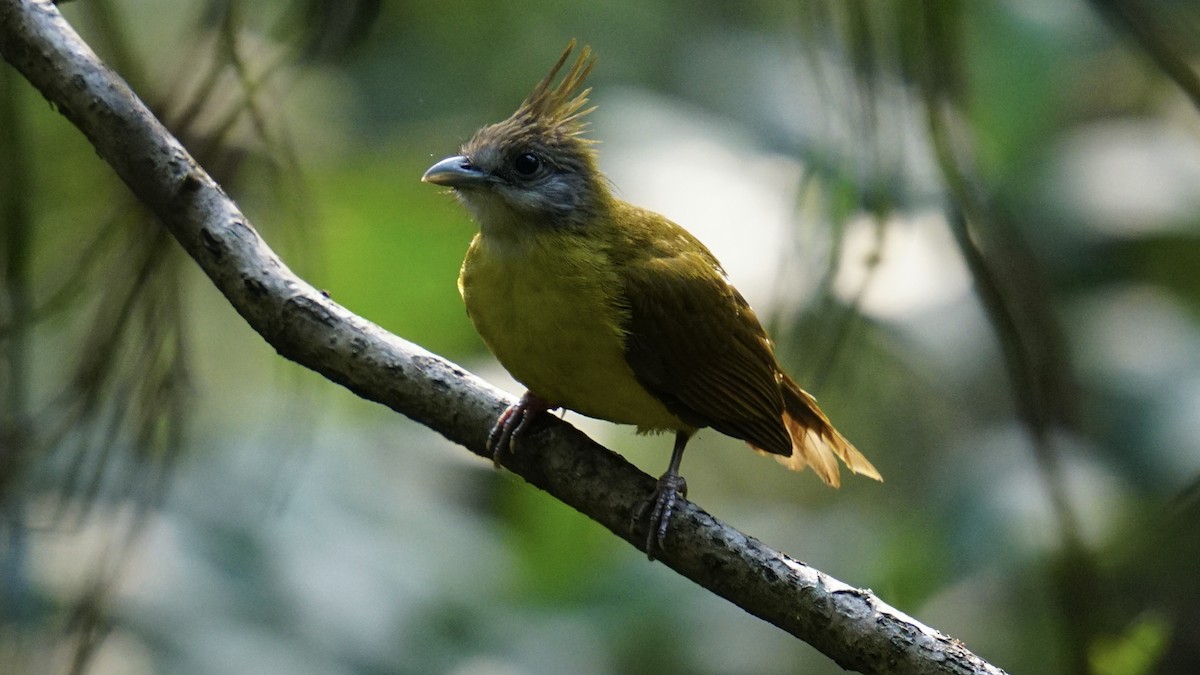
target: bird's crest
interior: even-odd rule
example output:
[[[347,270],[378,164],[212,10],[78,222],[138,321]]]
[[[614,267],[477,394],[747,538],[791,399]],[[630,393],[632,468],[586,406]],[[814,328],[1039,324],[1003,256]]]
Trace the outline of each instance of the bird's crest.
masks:
[[[576,40],[572,39],[556,63],[544,79],[538,84],[512,117],[517,118],[526,118],[555,129],[567,136],[580,136],[588,125],[580,120],[594,110],[595,106],[586,108],[590,87],[577,92],[592,70],[596,61],[589,46],[584,46],[579,55],[564,77],[554,86],[554,80],[569,58],[576,45]]]

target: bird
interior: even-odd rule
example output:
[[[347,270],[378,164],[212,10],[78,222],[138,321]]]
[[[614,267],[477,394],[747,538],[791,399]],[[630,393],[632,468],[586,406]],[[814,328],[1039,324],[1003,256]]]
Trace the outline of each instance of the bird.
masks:
[[[728,278],[719,261],[699,239],[668,218],[620,199],[599,169],[595,141],[587,136],[590,87],[583,87],[597,60],[586,44],[562,77],[557,78],[577,46],[572,39],[555,64],[508,119],[481,128],[453,155],[431,165],[421,181],[448,188],[479,226],[461,266],[458,284],[470,320],[493,355],[527,391],[499,416],[486,441],[498,468],[504,452],[513,452],[532,423],[548,411],[563,408],[590,417],[636,426],[639,433],[675,433],[669,465],[630,522],[646,522],[645,552],[651,560],[666,549],[670,520],[688,491],[680,467],[685,446],[699,429],[710,428],[742,441],[796,471],[809,467],[829,486],[840,486],[838,459],[852,472],[882,481],[879,472],[830,422],[815,400],[780,367],[771,342],[754,311]]]

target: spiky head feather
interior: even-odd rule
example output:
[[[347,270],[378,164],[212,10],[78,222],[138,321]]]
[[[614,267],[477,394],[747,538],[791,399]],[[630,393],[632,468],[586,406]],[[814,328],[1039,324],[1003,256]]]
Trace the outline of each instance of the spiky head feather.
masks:
[[[515,213],[539,222],[552,221],[556,226],[575,227],[587,221],[607,196],[607,187],[598,169],[592,140],[583,137],[587,124],[582,119],[596,108],[587,106],[590,88],[581,88],[596,62],[590,47],[584,46],[563,77],[558,78],[576,47],[576,41],[572,40],[549,72],[509,118],[482,128],[462,147],[462,153],[472,164],[505,180],[492,184],[492,190]],[[531,177],[518,176],[513,172],[514,161],[527,154],[535,155],[546,169]],[[486,208],[490,205],[477,198],[475,208]]]
[[[591,72],[596,60],[589,46],[584,46],[579,55],[564,77],[555,85],[555,80],[575,49],[576,41],[572,39],[556,63],[511,116],[504,121],[484,127],[463,147],[466,155],[487,145],[517,146],[532,144],[548,146],[575,153],[586,153],[586,146],[594,142],[582,137],[588,124],[582,119],[594,110],[595,106],[587,107],[590,88],[579,89]]]
[[[593,111],[595,107],[585,108],[591,89],[586,88],[576,93],[591,72],[596,62],[589,46],[585,45],[572,66],[557,86],[553,86],[554,80],[576,46],[576,41],[572,39],[556,63],[545,78],[538,84],[512,117],[522,119],[528,122],[552,128],[567,136],[578,136],[585,131],[587,124],[582,118]]]

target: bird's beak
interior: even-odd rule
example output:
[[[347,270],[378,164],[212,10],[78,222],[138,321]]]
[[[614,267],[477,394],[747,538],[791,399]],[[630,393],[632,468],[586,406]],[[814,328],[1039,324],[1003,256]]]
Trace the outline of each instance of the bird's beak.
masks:
[[[463,187],[480,184],[488,178],[489,174],[473,166],[468,158],[464,156],[452,156],[437,162],[426,171],[422,177],[422,182],[451,187]]]

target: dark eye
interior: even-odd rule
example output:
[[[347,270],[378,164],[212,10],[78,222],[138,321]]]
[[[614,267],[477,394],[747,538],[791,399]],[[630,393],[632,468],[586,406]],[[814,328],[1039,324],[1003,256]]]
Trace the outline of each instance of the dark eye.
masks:
[[[516,157],[514,161],[513,166],[517,173],[523,176],[532,176],[541,166],[541,160],[535,155],[531,153],[525,153]]]

